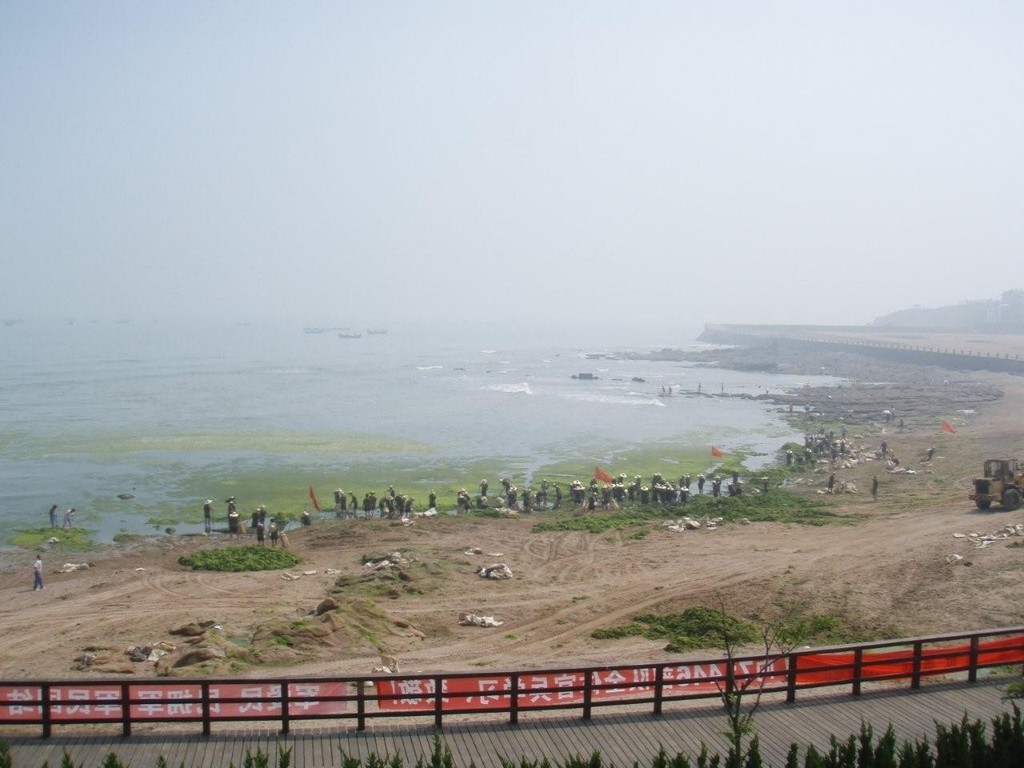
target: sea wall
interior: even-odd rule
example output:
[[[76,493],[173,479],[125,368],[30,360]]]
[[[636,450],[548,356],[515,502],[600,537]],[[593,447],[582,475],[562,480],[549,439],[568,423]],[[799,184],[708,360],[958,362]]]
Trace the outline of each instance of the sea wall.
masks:
[[[864,328],[863,333],[876,338],[855,338],[850,335],[858,330],[847,326],[760,326],[707,324],[699,337],[700,341],[744,347],[813,350],[840,351],[898,362],[942,367],[954,370],[981,370],[1024,375],[1024,361],[1019,356],[1006,353],[1002,355],[978,351],[909,344],[886,340],[878,335],[877,329]]]

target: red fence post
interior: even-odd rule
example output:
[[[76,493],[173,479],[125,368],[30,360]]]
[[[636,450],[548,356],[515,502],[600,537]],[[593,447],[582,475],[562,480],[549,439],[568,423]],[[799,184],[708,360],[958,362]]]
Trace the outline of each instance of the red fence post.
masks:
[[[591,720],[591,707],[593,691],[593,671],[588,670],[584,672],[584,688],[583,692],[584,696],[583,709],[583,720]]]
[[[287,735],[290,729],[289,714],[289,682],[286,680],[280,683],[280,693],[281,715],[282,719],[281,724],[281,733]]]
[[[203,681],[200,685],[201,697],[202,729],[202,735],[206,737],[210,736],[211,730],[211,709],[209,683]]]
[[[52,731],[52,727],[50,699],[50,685],[47,683],[42,683],[40,687],[42,715],[42,738],[50,738]]]
[[[787,674],[787,684],[786,703],[794,703],[796,695],[797,671],[797,661],[799,657],[795,652],[788,655]]]
[[[442,730],[443,699],[442,694],[444,677],[439,675],[434,678],[435,689],[434,694],[435,695],[434,724],[436,729]]]
[[[653,714],[657,716],[662,714],[664,678],[664,665],[659,664],[656,668]]]
[[[519,694],[519,672],[514,672],[511,676],[510,722],[510,725],[518,725]]]
[[[356,702],[357,716],[357,731],[364,731],[366,728],[366,682],[360,679],[357,683],[357,698]],[[375,690],[380,690],[375,684]]]
[[[977,678],[977,674],[979,654],[979,639],[976,635],[971,637],[970,642],[968,681],[972,683],[976,682]]]
[[[122,733],[122,736],[126,738],[131,735],[132,727],[130,683],[122,683],[121,688]]]
[[[911,688],[916,689],[920,688],[922,660],[922,649],[923,645],[921,641],[916,641],[913,645],[913,665],[911,681]]]

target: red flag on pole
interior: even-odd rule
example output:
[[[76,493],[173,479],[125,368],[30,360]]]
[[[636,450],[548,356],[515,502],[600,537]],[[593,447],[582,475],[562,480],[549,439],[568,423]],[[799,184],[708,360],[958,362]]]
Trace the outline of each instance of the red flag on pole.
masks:
[[[724,456],[725,452],[713,445],[711,448],[711,455],[716,458],[720,458]]]
[[[613,477],[604,471],[599,467],[595,467],[594,478],[607,484],[612,484],[614,481]]]
[[[314,508],[318,513],[321,509],[313,488],[310,484],[308,494]]]
[[[954,427],[947,421],[942,421],[942,431],[950,433],[955,433]]]

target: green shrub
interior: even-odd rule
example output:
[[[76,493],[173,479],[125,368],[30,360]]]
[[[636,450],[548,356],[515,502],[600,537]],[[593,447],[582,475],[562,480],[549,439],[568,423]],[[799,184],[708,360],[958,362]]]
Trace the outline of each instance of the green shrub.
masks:
[[[546,519],[533,526],[533,532],[558,531],[583,531],[591,533],[602,533],[610,530],[636,528],[656,522],[689,516],[695,518],[720,518],[725,522],[776,522],[806,525],[846,524],[857,521],[855,516],[840,516],[818,499],[805,497],[777,489],[766,493],[745,493],[735,497],[721,496],[716,498],[707,494],[690,497],[688,504],[666,506],[626,502],[624,509],[613,512],[598,512],[591,514],[572,514]]]
[[[218,549],[206,550],[179,557],[179,564],[197,570],[241,572],[246,571],[275,570],[293,567],[302,562],[299,557],[287,550],[254,546],[231,546]]]
[[[758,636],[753,626],[737,618],[727,615],[718,610],[702,607],[693,607],[679,614],[643,614],[635,616],[630,624],[618,627],[596,630],[591,635],[596,639],[614,639],[637,635],[654,640],[668,640],[667,650],[674,651],[691,650],[700,648],[719,647],[725,635],[739,643],[754,642]]]
[[[638,635],[648,639],[669,641],[665,649],[672,652],[721,647],[726,636],[734,643],[745,644],[760,640],[759,633],[752,624],[733,616],[724,615],[717,609],[697,606],[678,614],[645,614],[634,616],[628,624],[595,630],[591,636],[596,639],[618,639]],[[830,642],[844,642],[848,633],[840,621],[831,616],[815,615],[790,617],[785,624],[779,627],[779,640],[785,645]]]

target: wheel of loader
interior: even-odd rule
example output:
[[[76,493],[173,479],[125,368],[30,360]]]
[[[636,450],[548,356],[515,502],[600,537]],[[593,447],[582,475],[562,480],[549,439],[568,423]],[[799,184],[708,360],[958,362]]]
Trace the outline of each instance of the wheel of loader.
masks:
[[[976,505],[979,510],[988,510],[991,505],[991,501],[987,499],[980,499],[980,498],[976,500]]]
[[[1015,489],[1009,489],[1004,492],[1003,499],[1003,506],[1006,510],[1011,511],[1018,509],[1021,504],[1021,494]]]

